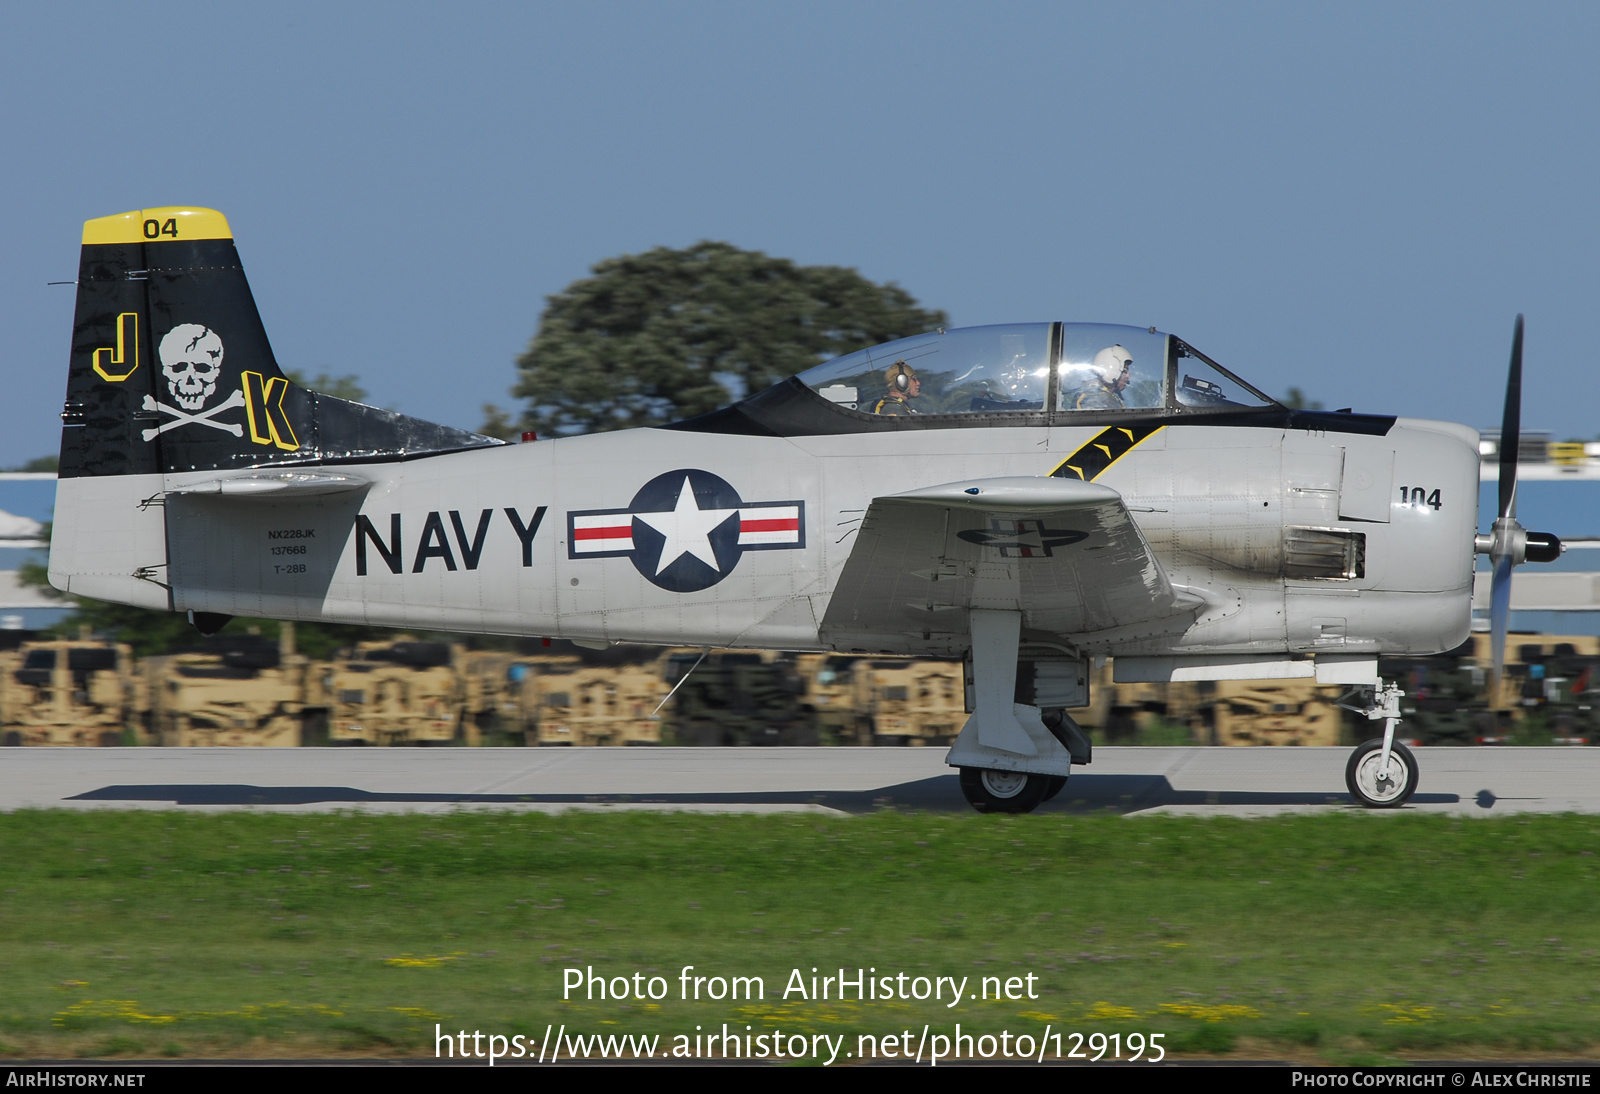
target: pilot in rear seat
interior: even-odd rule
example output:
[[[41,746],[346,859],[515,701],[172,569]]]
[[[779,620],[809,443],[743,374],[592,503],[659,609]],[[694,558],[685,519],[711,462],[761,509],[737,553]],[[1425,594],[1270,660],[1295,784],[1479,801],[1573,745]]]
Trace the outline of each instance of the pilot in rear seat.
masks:
[[[921,386],[916,373],[904,360],[898,360],[885,371],[887,392],[874,406],[873,412],[882,415],[905,415],[920,413],[909,405],[909,400],[920,396]]]

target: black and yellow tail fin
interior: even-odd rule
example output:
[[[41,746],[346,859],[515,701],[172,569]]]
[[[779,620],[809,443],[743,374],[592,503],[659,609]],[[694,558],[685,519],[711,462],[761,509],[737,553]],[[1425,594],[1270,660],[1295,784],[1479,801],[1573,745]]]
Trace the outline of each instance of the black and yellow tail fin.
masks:
[[[496,440],[297,388],[282,372],[273,355],[224,215],[208,208],[172,207],[136,211],[87,221],[84,226],[60,464],[61,477],[139,474],[273,466],[387,461],[492,445]]]

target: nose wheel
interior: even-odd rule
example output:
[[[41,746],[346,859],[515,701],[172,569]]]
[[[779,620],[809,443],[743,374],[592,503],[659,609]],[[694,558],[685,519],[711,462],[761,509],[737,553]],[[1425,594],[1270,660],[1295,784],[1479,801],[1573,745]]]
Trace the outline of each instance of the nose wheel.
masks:
[[[1415,757],[1405,745],[1391,742],[1386,771],[1384,767],[1384,739],[1376,738],[1361,745],[1351,754],[1346,771],[1347,788],[1356,801],[1369,808],[1395,808],[1403,805],[1414,793],[1418,783],[1418,766]]]
[[[1371,720],[1384,722],[1384,736],[1364,742],[1352,753],[1346,768],[1346,787],[1358,803],[1369,808],[1394,808],[1404,805],[1414,793],[1418,783],[1419,766],[1410,749],[1395,740],[1395,730],[1401,718],[1400,700],[1404,694],[1394,683],[1381,683],[1369,692],[1364,706],[1353,706],[1342,701],[1338,704]]]
[[[1005,813],[1020,814],[1032,812],[1049,795],[1054,778],[1050,776],[968,767],[962,767],[960,771],[959,781],[964,797],[980,813]]]

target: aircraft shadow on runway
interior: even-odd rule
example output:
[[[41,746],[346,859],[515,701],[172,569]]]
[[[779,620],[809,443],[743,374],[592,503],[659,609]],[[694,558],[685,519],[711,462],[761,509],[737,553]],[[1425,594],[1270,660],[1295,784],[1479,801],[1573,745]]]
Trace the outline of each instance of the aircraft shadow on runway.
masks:
[[[170,802],[180,806],[281,806],[323,804],[458,804],[463,806],[541,804],[664,806],[668,807],[816,805],[858,815],[883,808],[935,811],[965,811],[971,808],[962,797],[955,773],[863,791],[802,791],[719,793],[581,794],[487,794],[402,792],[388,793],[333,786],[257,786],[245,784],[144,784],[108,786],[69,798],[79,801]],[[1170,805],[1242,806],[1352,805],[1347,793],[1178,790],[1162,775],[1104,775],[1076,774],[1056,800],[1040,807],[1040,812],[1084,813],[1106,811],[1129,813]],[[1460,802],[1457,794],[1418,794],[1412,798],[1412,804],[1448,804]]]

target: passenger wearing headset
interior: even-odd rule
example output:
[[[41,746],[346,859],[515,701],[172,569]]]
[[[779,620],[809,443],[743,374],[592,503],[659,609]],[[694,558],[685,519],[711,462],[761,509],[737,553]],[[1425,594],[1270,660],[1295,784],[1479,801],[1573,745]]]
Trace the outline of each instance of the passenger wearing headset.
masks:
[[[1075,392],[1069,393],[1064,401],[1069,410],[1120,410],[1126,407],[1122,393],[1130,384],[1132,359],[1131,354],[1119,344],[1100,350],[1087,370],[1088,374],[1082,387]]]
[[[920,396],[920,382],[914,370],[903,360],[898,360],[884,372],[888,392],[874,405],[873,412],[882,415],[906,415],[919,412],[908,404],[908,400]]]

